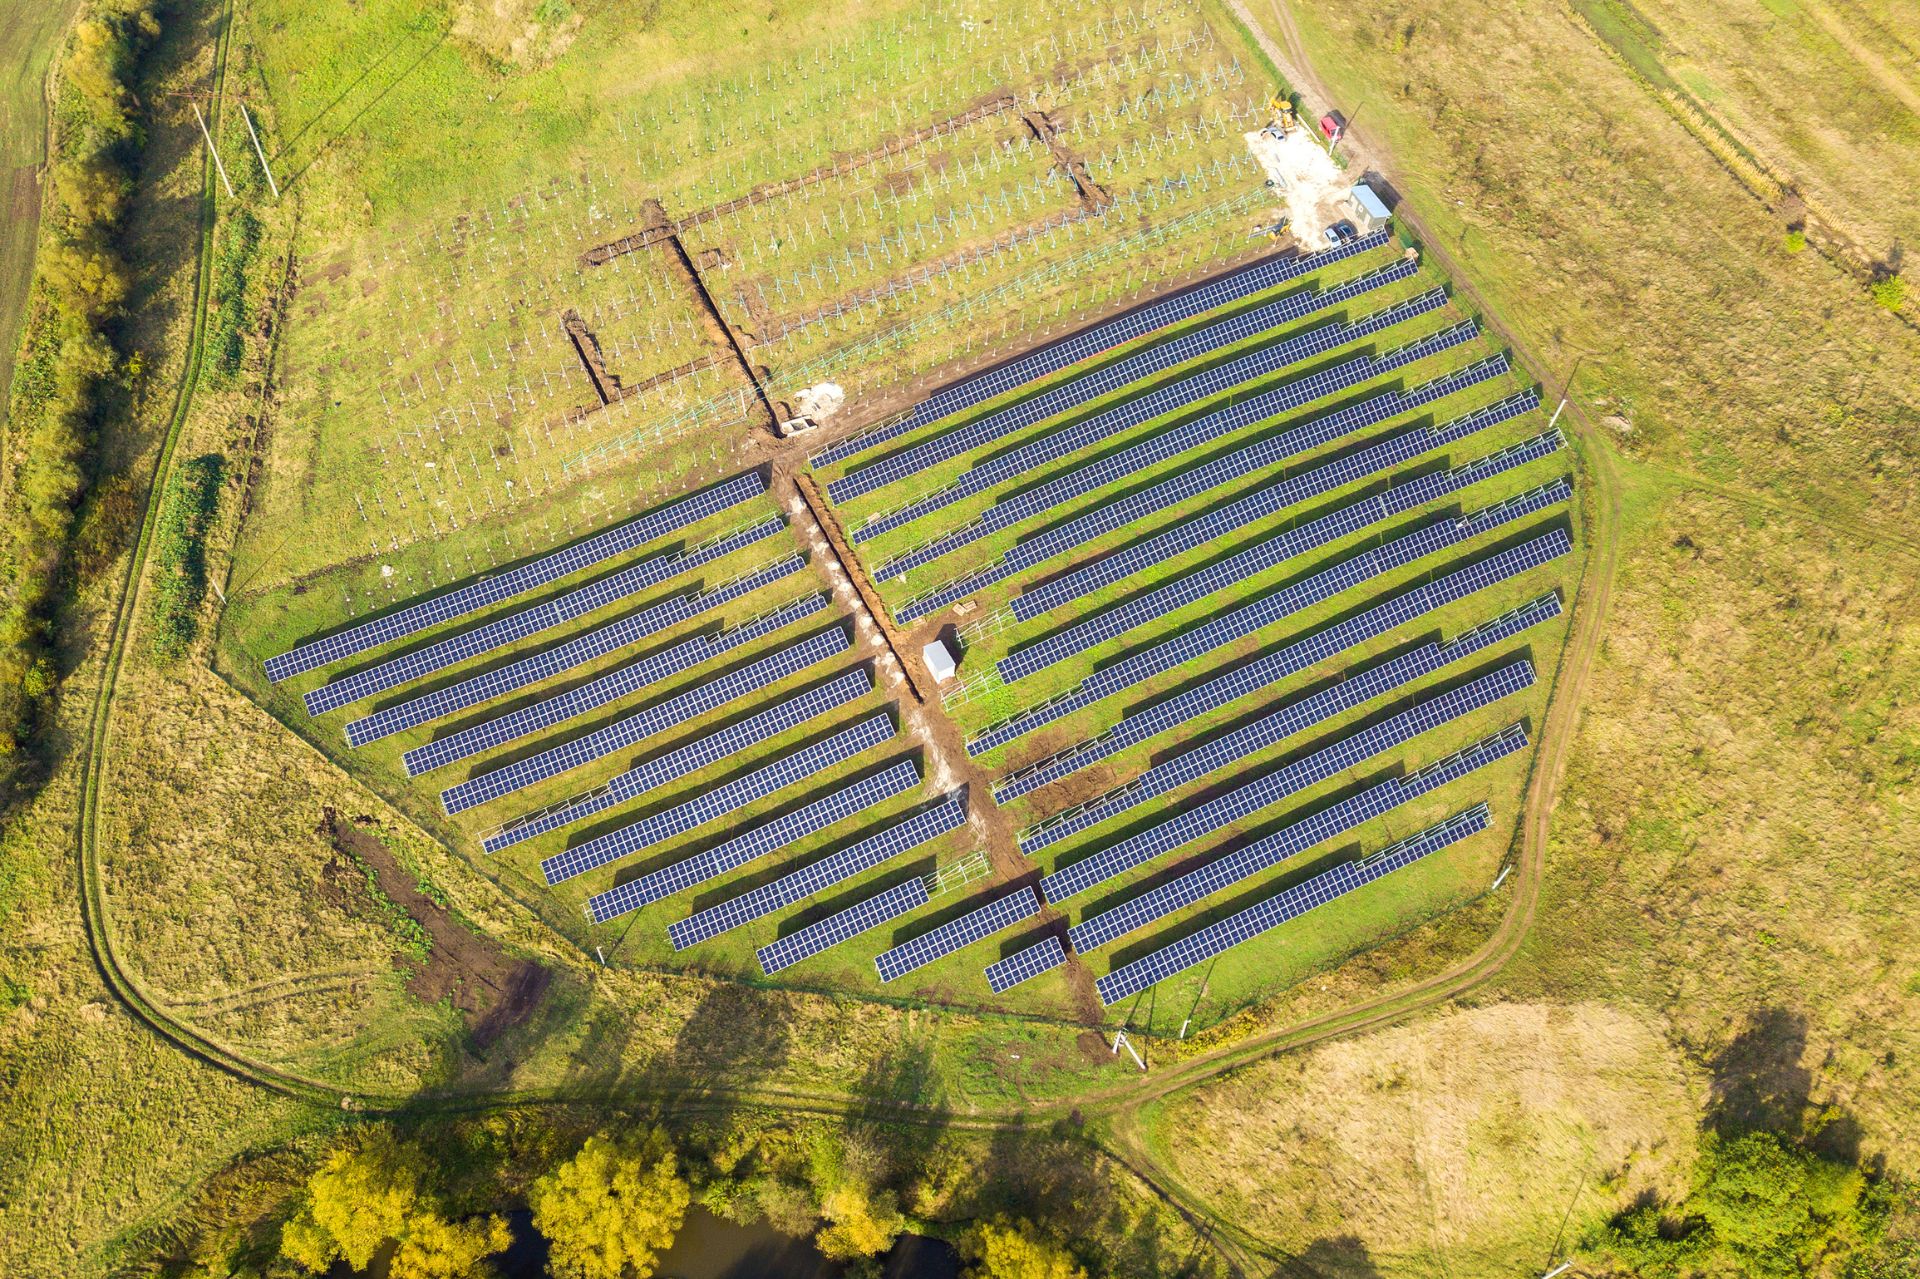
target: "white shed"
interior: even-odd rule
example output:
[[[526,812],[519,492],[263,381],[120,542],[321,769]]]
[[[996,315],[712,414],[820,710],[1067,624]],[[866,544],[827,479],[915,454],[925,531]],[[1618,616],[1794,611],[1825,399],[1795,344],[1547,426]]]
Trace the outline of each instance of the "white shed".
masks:
[[[923,661],[936,683],[943,683],[953,678],[957,670],[957,663],[947,644],[943,640],[937,639],[923,647]]]
[[[1349,213],[1357,229],[1364,234],[1387,224],[1391,219],[1390,212],[1373,188],[1363,183],[1358,183],[1351,188],[1349,202]]]

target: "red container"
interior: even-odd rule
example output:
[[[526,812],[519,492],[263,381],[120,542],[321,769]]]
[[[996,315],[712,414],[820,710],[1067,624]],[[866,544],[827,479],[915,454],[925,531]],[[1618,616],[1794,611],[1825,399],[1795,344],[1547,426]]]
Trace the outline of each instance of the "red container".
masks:
[[[1333,114],[1322,115],[1319,123],[1324,136],[1329,139],[1335,138],[1340,130],[1340,124]]]

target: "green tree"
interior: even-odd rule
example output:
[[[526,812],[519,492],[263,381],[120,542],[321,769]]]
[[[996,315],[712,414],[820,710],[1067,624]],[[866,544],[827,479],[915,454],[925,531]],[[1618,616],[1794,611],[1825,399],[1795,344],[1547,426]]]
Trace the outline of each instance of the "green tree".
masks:
[[[536,1181],[529,1196],[535,1226],[551,1245],[550,1269],[563,1279],[618,1279],[630,1268],[636,1279],[652,1275],[658,1253],[670,1247],[682,1224],[691,1196],[666,1133],[657,1128],[619,1142],[600,1135],[590,1138],[575,1156]]]
[[[1703,1156],[1700,1183],[1693,1206],[1727,1252],[1733,1254],[1751,1274],[1784,1276],[1802,1273],[1838,1227],[1846,1222],[1859,1202],[1864,1182],[1857,1171],[1783,1144],[1773,1133],[1759,1132],[1728,1141],[1710,1138]]]
[[[966,1241],[966,1254],[975,1263],[969,1271],[969,1279],[1087,1279],[1087,1273],[1065,1248],[1043,1236],[1031,1223],[998,1218],[975,1227]]]

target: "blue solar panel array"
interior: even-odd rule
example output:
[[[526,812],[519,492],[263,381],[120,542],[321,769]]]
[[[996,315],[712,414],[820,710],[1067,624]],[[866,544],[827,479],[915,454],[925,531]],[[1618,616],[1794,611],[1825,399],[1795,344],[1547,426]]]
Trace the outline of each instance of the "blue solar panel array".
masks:
[[[1433,730],[1533,685],[1533,665],[1522,660],[1434,697],[1212,799],[1196,805],[1085,858],[1068,864],[1041,880],[1048,902],[1058,903],[1218,831]],[[1075,949],[1087,950],[1074,935]]]
[[[1134,520],[1286,459],[1502,375],[1509,368],[1504,355],[1496,355],[1405,392],[1387,392],[1246,447],[1138,495],[1154,503],[1133,516]],[[1106,567],[1115,557],[1107,557],[1024,591],[1010,605],[1016,618],[1026,622],[1127,575]],[[1478,414],[1494,412],[1519,413],[1529,401],[1537,408],[1537,393],[1526,392],[1454,419],[1441,429],[1463,427]]]
[[[1249,266],[1094,326],[940,390],[905,414],[901,419],[823,449],[810,459],[811,465],[820,469],[901,437],[939,420],[1165,327],[1259,293],[1343,259],[1386,246],[1390,235],[1383,229],[1346,244],[1311,254],[1272,259]]]
[[[682,950],[808,898],[962,826],[966,821],[966,805],[960,792],[954,792],[938,804],[857,843],[815,861],[776,880],[668,926],[668,936],[675,950]]]
[[[1445,644],[1431,643],[1345,678],[1322,691],[1296,701],[1249,724],[1152,767],[1123,786],[1051,818],[1022,833],[1019,847],[1029,855],[1095,826],[1350,709],[1410,684],[1560,613],[1558,595],[1548,595]]]
[[[1405,260],[1324,292],[1297,294],[1197,330],[1001,410],[960,429],[936,437],[887,460],[857,471],[828,486],[835,501],[848,501],[1135,384],[1154,375],[1322,310],[1340,306],[1369,292],[1417,275],[1418,267]],[[1432,301],[1409,310],[1396,307],[1350,325],[1336,324],[1267,345],[1265,358],[1247,365],[1259,376],[1375,332],[1440,304]],[[899,528],[979,488],[938,492],[878,518],[856,531],[857,541]],[[1168,410],[1138,416],[1121,406],[1092,420],[1116,416],[1122,430]],[[1249,379],[1244,376],[1216,385],[1217,390]],[[1252,359],[1249,355],[1226,366],[1230,368]]]
[[[728,758],[753,745],[791,729],[827,711],[849,703],[870,690],[872,681],[864,670],[856,670],[783,701],[750,718],[673,749],[619,775],[584,796],[514,821],[482,840],[484,850],[491,853],[598,814],[661,785]]]
[[[588,918],[600,924],[693,886],[710,881],[817,832],[882,801],[910,790],[919,780],[918,768],[910,761],[905,760],[756,827],[716,847],[641,876],[591,898],[585,906]]]
[[[545,650],[349,722],[346,732],[348,744],[356,747],[512,693],[617,650],[739,598],[800,570],[806,561],[798,555],[790,555],[707,591],[690,591],[605,624]]]
[[[1349,558],[1307,578],[1213,618],[1190,631],[1126,657],[1085,677],[1074,692],[1019,714],[967,743],[969,755],[977,756],[1137,684],[1191,662],[1211,650],[1244,637],[1305,608],[1323,602],[1388,571],[1466,541],[1499,526],[1566,502],[1572,496],[1570,483],[1563,478],[1462,518],[1444,517],[1425,528]]]
[[[1002,499],[966,526],[938,536],[876,569],[878,578],[897,578],[938,561],[951,553],[1113,483],[1128,479],[1162,460],[1189,452],[1247,425],[1304,404],[1299,384],[1289,384],[1229,405],[1109,456],[1062,474],[1031,489]],[[964,489],[963,496],[989,489],[1002,481],[987,474],[1002,465],[1003,458],[969,472],[952,488],[923,502],[945,504],[945,495]],[[1025,460],[1029,469],[1065,457],[1086,447],[1047,436],[1033,445]],[[1298,452],[1326,441],[1324,437],[1301,440]],[[1337,415],[1329,415],[1323,422],[1336,424]],[[1381,362],[1376,359],[1370,366],[1377,370]],[[1272,412],[1261,411],[1276,404]]]
[[[1088,513],[1016,545],[997,562],[948,583],[899,607],[895,614],[903,624],[930,615],[991,585],[1233,478],[1343,435],[1408,407],[1417,393],[1394,392],[1328,415],[1134,494],[1105,504]],[[1469,341],[1477,334],[1474,322],[1469,321],[1430,335],[1385,356],[1359,358],[1306,381],[1335,375],[1360,382]],[[1217,411],[1222,424],[1247,425],[1283,411],[1306,383],[1296,383]],[[1440,380],[1454,388],[1505,372],[1504,357],[1496,357]]]
[[[895,732],[891,717],[883,712],[684,802],[612,832],[594,838],[542,861],[542,870],[549,884],[556,884],[695,829],[849,759],[891,738]]]
[[[994,798],[1002,804],[1066,777],[1138,743],[1287,678],[1428,613],[1570,553],[1572,540],[1565,530],[1555,529],[1522,545],[1502,551],[1373,606],[1354,617],[1269,653],[1189,690],[1127,716],[1104,733],[1008,775],[995,784]],[[1520,621],[1512,614],[1489,625],[1497,628]],[[1515,613],[1549,607],[1539,599]],[[1553,595],[1551,609],[1558,613],[1558,597]]]
[[[718,634],[693,636],[649,657],[620,668],[572,689],[409,750],[401,757],[409,776],[418,776],[571,719],[776,632],[827,607],[828,596],[823,593],[801,598]],[[748,576],[763,585],[770,569]],[[801,562],[797,558],[778,567],[783,571]]]
[[[923,881],[917,876],[758,949],[757,957],[766,975],[771,975],[928,903],[929,894]]]
[[[756,471],[685,498],[540,559],[325,638],[311,641],[267,660],[264,668],[270,681],[278,682],[498,603],[608,559],[764,493],[766,480]]]
[[[1083,954],[1277,865],[1295,855],[1525,748],[1529,741],[1523,728],[1517,724],[1409,776],[1388,780],[1154,888],[1069,929],[1070,941]]]
[[[785,525],[778,517],[722,538],[686,554],[662,555],[624,568],[596,582],[542,603],[346,676],[305,694],[303,699],[308,715],[318,715],[413,681],[508,644],[567,623],[696,567],[778,533]]]
[[[875,958],[876,969],[882,983],[894,980],[1039,913],[1040,903],[1034,888],[1030,885],[1006,894],[885,952]]]
[[[1066,959],[1063,947],[1058,936],[1049,935],[1039,942],[1013,955],[987,966],[984,970],[991,990],[998,995],[1042,973],[1064,966]]]
[[[1074,455],[1112,437],[1215,396],[1282,371],[1294,365],[1440,308],[1447,302],[1444,291],[1435,289],[1352,323],[1327,325],[1255,350],[1226,363],[1153,390],[1074,424],[1061,427],[970,468],[953,484],[853,529],[855,542],[870,540],[1057,459]],[[1336,367],[1281,387],[1286,409],[1301,406],[1344,385]],[[979,439],[960,452],[991,441]],[[896,576],[899,571],[881,571],[881,576]]]
[[[1181,971],[1187,970],[1316,908],[1487,828],[1491,817],[1488,806],[1483,803],[1376,854],[1338,866],[1114,970],[1095,981],[1103,1006],[1109,1007]]]
[[[1001,680],[1010,684],[1309,552],[1555,452],[1563,442],[1557,429],[1448,472],[1429,475],[1354,502],[1330,514],[1254,544],[1228,558],[1129,600],[1014,652],[995,665]],[[1131,549],[1100,562],[1125,578],[1314,497],[1391,469],[1462,437],[1418,428],[1342,459],[1263,488],[1233,503],[1201,515]],[[1478,430],[1525,410],[1522,406],[1495,406],[1472,416]],[[1532,392],[1515,400],[1532,400]]]
[[[850,641],[847,631],[838,626],[767,655],[747,665],[620,718],[603,727],[443,790],[443,804],[450,815],[517,791],[650,738],[847,651]]]

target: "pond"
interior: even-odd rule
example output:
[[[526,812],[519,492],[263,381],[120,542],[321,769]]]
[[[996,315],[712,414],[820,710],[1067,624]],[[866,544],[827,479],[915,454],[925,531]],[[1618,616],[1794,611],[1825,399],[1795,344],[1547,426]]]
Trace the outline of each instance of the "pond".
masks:
[[[662,1256],[655,1272],[659,1279],[757,1279],[774,1275],[782,1279],[842,1279],[849,1267],[820,1255],[808,1239],[793,1239],[760,1222],[742,1227],[697,1207],[690,1209],[673,1247]],[[883,1272],[887,1279],[958,1279],[961,1261],[952,1246],[942,1240],[906,1234],[887,1255]],[[530,1211],[523,1209],[507,1214],[515,1240],[506,1253],[493,1259],[504,1279],[546,1279],[546,1244],[532,1227]],[[388,1279],[388,1257],[383,1252],[364,1273],[339,1265],[329,1272],[329,1279]]]

